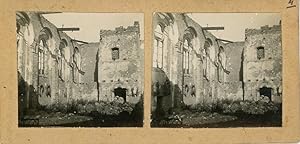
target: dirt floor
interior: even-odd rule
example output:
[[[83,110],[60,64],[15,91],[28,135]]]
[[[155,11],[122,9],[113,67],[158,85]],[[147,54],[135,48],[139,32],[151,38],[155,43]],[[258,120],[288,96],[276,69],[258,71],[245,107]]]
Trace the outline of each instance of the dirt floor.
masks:
[[[196,112],[184,111],[177,114],[170,115],[158,120],[156,119],[152,120],[151,126],[154,127],[161,127],[176,128],[180,127],[187,128],[215,128],[238,127],[277,127],[281,126],[281,114],[275,114],[277,115],[272,114],[258,115],[250,115],[240,114],[232,115],[222,114],[214,112],[215,113],[201,112]]]
[[[19,126],[22,127],[139,127],[143,126],[143,124],[142,120],[136,120],[131,117],[132,116],[125,113],[121,113],[120,115],[96,115],[98,116],[92,115],[82,115],[71,113],[63,114],[65,113],[56,112],[54,113],[41,113],[33,115],[28,115],[23,118],[19,121]]]

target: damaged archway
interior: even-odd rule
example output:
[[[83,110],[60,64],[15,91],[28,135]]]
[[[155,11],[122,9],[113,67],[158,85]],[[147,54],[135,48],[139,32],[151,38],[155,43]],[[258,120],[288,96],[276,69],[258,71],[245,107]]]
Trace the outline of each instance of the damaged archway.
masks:
[[[262,99],[264,97],[268,97],[271,102],[273,100],[274,92],[275,85],[273,83],[267,82],[265,79],[264,82],[260,84],[257,90],[258,95],[259,99]]]
[[[120,97],[122,97],[124,100],[124,102],[127,102],[126,98],[127,90],[126,88],[118,87],[114,89],[114,95]]]
[[[262,96],[268,97],[271,102],[272,100],[272,90],[273,92],[272,88],[264,86],[265,87],[260,88],[259,91],[259,95]]]

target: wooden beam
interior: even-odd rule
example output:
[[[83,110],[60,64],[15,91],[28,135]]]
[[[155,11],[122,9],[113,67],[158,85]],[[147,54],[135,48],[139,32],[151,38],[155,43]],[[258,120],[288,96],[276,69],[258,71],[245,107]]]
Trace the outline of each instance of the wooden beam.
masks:
[[[202,27],[203,30],[224,30],[224,27]]]
[[[59,32],[60,31],[79,31],[81,29],[72,27],[70,28],[57,28]]]
[[[52,14],[61,13],[63,12],[38,12],[38,14]]]
[[[218,40],[226,42],[233,43],[233,41],[226,40],[222,39],[216,39]]]
[[[81,40],[72,39],[72,41],[79,42],[84,44],[88,44],[88,42],[80,41]]]

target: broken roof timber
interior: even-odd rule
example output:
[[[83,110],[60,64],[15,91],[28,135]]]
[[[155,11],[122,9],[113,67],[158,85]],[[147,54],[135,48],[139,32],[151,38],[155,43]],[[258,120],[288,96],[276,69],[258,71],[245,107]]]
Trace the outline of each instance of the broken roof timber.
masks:
[[[63,12],[38,12],[38,14],[52,14],[61,13]]]
[[[68,28],[57,28],[58,31],[79,31],[81,29],[79,28],[72,27]]]
[[[226,40],[222,39],[216,39],[218,40],[226,42],[233,43],[233,41]]]
[[[224,30],[224,27],[202,27],[203,30]]]
[[[88,44],[88,42],[80,41],[81,40],[72,39],[72,41],[79,42],[84,44]]]

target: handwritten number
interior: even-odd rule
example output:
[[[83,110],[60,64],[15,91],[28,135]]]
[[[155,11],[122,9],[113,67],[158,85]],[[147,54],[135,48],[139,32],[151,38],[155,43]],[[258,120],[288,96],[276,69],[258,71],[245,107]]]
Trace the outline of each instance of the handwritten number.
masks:
[[[288,3],[287,9],[288,8],[296,7],[296,5],[294,5],[294,0],[289,0]]]

